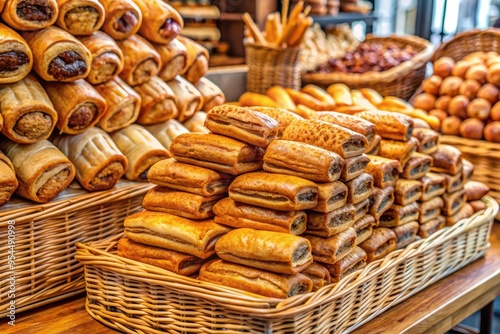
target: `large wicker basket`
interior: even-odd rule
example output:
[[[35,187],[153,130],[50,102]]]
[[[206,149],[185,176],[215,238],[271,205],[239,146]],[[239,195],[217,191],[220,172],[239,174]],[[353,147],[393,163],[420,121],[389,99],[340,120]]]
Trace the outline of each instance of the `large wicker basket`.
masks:
[[[0,209],[0,255],[0,316],[5,317],[10,300],[15,300],[16,312],[20,312],[72,296],[85,290],[82,264],[74,259],[76,243],[103,240],[123,231],[123,221],[127,215],[140,210],[143,195],[152,186],[148,183],[135,183],[123,181],[111,190],[88,194],[86,191],[69,189],[62,193],[55,201],[41,205],[19,200],[9,203]],[[8,261],[9,249],[7,239],[15,241],[15,257],[14,268],[10,267]],[[9,277],[15,276],[15,298],[10,294],[11,290]]]
[[[350,275],[337,284],[326,286],[314,293],[294,297],[284,300],[267,298],[181,276],[159,268],[117,256],[116,245],[122,234],[109,240],[87,244],[78,243],[76,258],[84,264],[87,293],[86,307],[91,316],[111,328],[128,333],[348,333],[387,309],[478,258],[484,255],[489,245],[488,240],[494,216],[498,213],[498,205],[491,197],[485,197],[486,210],[436,233],[429,238],[418,241],[401,250],[391,253],[384,259],[370,264],[364,269]]]
[[[460,60],[468,54],[479,51],[486,51],[484,52],[493,51],[500,52],[500,29],[494,28],[490,28],[486,30],[472,30],[455,35],[451,40],[440,45],[440,46],[435,52],[431,59],[433,61],[445,56],[450,57],[456,61]]]
[[[363,74],[347,73],[340,72],[328,73],[302,74],[302,82],[314,84],[325,87],[335,83],[344,83],[352,89],[359,88],[371,88],[377,91],[384,96],[396,96],[406,100],[411,97],[414,92],[419,86],[425,77],[426,65],[432,55],[433,49],[433,45],[427,40],[414,36],[402,36],[376,37],[372,35],[368,35],[364,43],[375,43],[382,44],[393,43],[401,47],[411,45],[418,53],[414,58],[386,71],[380,72],[368,72]]]

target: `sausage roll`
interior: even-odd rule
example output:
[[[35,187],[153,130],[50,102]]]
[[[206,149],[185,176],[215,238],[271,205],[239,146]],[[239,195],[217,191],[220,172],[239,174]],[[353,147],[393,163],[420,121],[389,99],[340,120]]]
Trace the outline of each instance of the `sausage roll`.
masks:
[[[289,125],[284,131],[282,139],[307,143],[316,146],[329,150],[338,154],[343,158],[348,158],[360,155],[364,152],[368,144],[366,138],[362,135],[350,130],[337,125],[317,120],[298,120]]]
[[[357,236],[356,239],[356,245],[358,245],[363,242],[371,236],[374,228],[376,226],[376,222],[374,217],[370,215],[365,215],[365,216],[357,220],[352,227],[355,231]]]
[[[323,266],[315,262],[314,262],[300,272],[301,274],[306,276],[310,278],[313,283],[312,291],[316,291],[320,289],[324,286],[330,283],[330,274],[328,270]]]
[[[316,184],[310,181],[293,176],[278,174],[271,174],[263,172],[255,172],[238,176],[232,183],[229,188],[229,197],[236,201],[282,211],[311,209],[317,206],[318,188]]]
[[[374,228],[372,235],[365,241],[358,246],[367,253],[367,263],[373,262],[382,258],[391,252],[395,250],[396,246],[396,236],[394,232],[390,229],[382,227]]]
[[[350,181],[356,178],[365,172],[368,165],[370,161],[370,159],[366,154],[362,154],[358,156],[345,159],[345,163],[340,175],[340,180],[344,182]]]
[[[401,168],[400,171],[402,170],[412,155],[416,150],[418,145],[418,140],[412,137],[406,142],[382,139],[380,145],[379,155],[386,158],[390,159],[399,160]]]
[[[441,197],[436,197],[432,199],[424,202],[418,203],[418,212],[419,210],[418,222],[421,224],[425,223],[431,220],[440,215],[442,209],[444,205],[444,203]]]
[[[350,115],[340,113],[336,112],[316,112],[317,119],[341,126],[342,126],[365,136],[370,146],[375,137],[375,125],[372,123],[362,118]]]
[[[260,107],[254,106],[256,107],[248,107],[252,110],[256,110],[269,116],[277,121],[279,125],[278,134],[278,138],[281,138],[285,130],[292,122],[303,119],[302,117],[294,113],[287,110],[269,107]]]
[[[168,44],[179,35],[180,31],[183,27],[184,23],[180,14],[166,2],[161,0],[149,0],[145,1],[141,0],[133,0],[143,14],[143,20],[138,33],[151,42],[162,44]]]
[[[119,75],[129,86],[134,86],[142,84],[146,82],[153,76],[157,75],[161,67],[161,61],[160,56],[158,53],[150,43],[139,35],[132,35],[126,39],[116,42],[124,54],[124,65],[122,70]]]
[[[461,209],[467,200],[464,188],[453,193],[447,193],[442,196],[443,201],[444,205],[442,209],[442,214],[446,216],[452,216]]]
[[[98,93],[107,101],[107,108],[106,112],[98,122],[98,126],[107,132],[112,132],[123,128],[135,122],[138,118],[141,104],[141,97],[134,90],[118,77],[115,78],[105,83],[93,87],[98,91]]]
[[[344,257],[354,249],[356,240],[356,233],[352,227],[351,227],[346,230],[326,238],[316,236],[306,235],[305,238],[308,239],[311,244],[314,261],[324,263],[333,264]]]
[[[128,160],[120,151],[107,133],[100,129],[96,128],[91,128],[86,131],[77,135],[66,135],[56,137],[53,142],[68,158],[74,164],[76,171],[76,179],[83,188],[89,191],[97,191],[106,190],[112,188],[125,173],[128,166]]]
[[[170,87],[162,80],[158,76],[153,76],[146,82],[133,88],[141,96],[141,107],[137,123],[144,125],[148,125],[166,121],[177,117],[178,113],[176,102],[176,96]]]
[[[213,134],[186,133],[179,136],[174,139],[170,147],[170,150],[176,160],[194,165],[208,168],[230,174],[237,175],[254,171],[261,169],[262,165],[262,151],[261,149],[231,138]]]
[[[1,206],[8,202],[18,186],[18,182],[13,164],[10,160],[4,153],[0,151],[0,206]]]
[[[342,207],[346,204],[347,200],[347,195],[348,191],[347,186],[343,183],[339,181],[327,183],[318,183],[318,205],[314,208],[312,210],[317,212],[326,213]]]
[[[146,130],[142,127],[138,125],[132,124],[132,125],[117,131],[110,134],[112,139],[127,158],[129,163],[127,171],[125,174],[126,178],[132,181],[148,181],[147,175],[150,168],[152,166],[157,162],[171,157],[170,153],[162,146],[158,140]]]
[[[185,121],[194,115],[196,111],[200,110],[203,104],[203,98],[201,94],[191,83],[180,76],[177,76],[173,81],[167,82],[177,98],[177,107],[179,111],[177,119],[181,123]]]
[[[59,10],[59,14],[56,22],[57,26],[75,36],[82,36],[89,35],[100,29],[104,22],[105,16],[104,7],[96,0],[57,0]]]
[[[417,200],[421,199],[423,191],[422,192],[423,187],[422,182],[415,180],[410,180],[400,179],[396,182],[395,191],[395,203],[404,206],[412,203],[417,201]]]
[[[371,110],[369,111],[365,111],[355,114],[355,116],[365,119],[375,125],[376,134],[380,135],[384,139],[388,139],[400,141],[409,141],[413,132],[413,122],[412,118],[402,114],[393,112]]]
[[[363,249],[359,247],[355,247],[352,251],[340,260],[333,264],[325,264],[325,266],[329,271],[332,283],[338,282],[345,277],[356,271],[363,269],[367,264],[367,253]]]
[[[194,85],[197,84],[200,78],[205,76],[208,70],[209,62],[209,53],[207,49],[203,46],[184,36],[179,36],[178,38],[180,42],[184,44],[187,50],[188,54],[186,71],[182,74],[184,78],[190,82]]]
[[[427,238],[433,234],[446,226],[446,221],[445,217],[441,216],[437,216],[437,217],[425,223],[421,224],[420,224],[419,228],[418,235],[423,238]]]
[[[396,249],[403,248],[410,244],[416,240],[417,234],[419,231],[420,225],[417,221],[413,221],[396,227],[392,229],[396,236]]]
[[[348,202],[355,204],[360,202],[366,199],[372,195],[373,189],[373,177],[369,174],[365,173],[345,184],[348,186]]]
[[[225,103],[226,99],[224,94],[220,88],[215,84],[209,80],[204,77],[198,81],[195,87],[200,92],[203,97],[203,101],[204,101],[202,109],[203,111],[208,112],[213,108],[221,105]]]
[[[283,299],[297,295],[311,292],[313,284],[310,278],[302,274],[288,275],[277,274],[267,271],[244,266],[221,260],[214,260],[204,265],[200,270],[199,280],[226,286],[256,294],[272,298],[281,298]]]
[[[354,205],[348,204],[340,208],[327,213],[321,213],[310,211],[307,212],[307,227],[306,234],[315,235],[323,237],[328,237],[344,231],[351,227],[355,221],[355,210]]]
[[[184,218],[161,212],[141,211],[127,217],[124,222],[125,236],[130,239],[139,243],[193,255],[199,258],[206,259],[215,254],[215,245],[221,236],[230,231],[230,229],[221,225],[217,224],[212,220],[194,221]]]
[[[166,82],[173,80],[177,75],[181,75],[186,70],[188,57],[187,48],[178,39],[173,39],[170,43],[166,44],[154,44],[155,48],[160,55],[162,66],[158,75]]]
[[[79,39],[83,44],[92,54],[92,60],[89,74],[85,79],[93,85],[102,84],[116,77],[123,70],[124,62],[124,55],[115,40],[105,33],[101,31],[97,31],[90,35],[79,37]]]
[[[159,212],[164,212],[185,218],[196,219],[205,219],[213,217],[212,206],[225,196],[224,194],[215,195],[207,197],[164,187],[158,186],[149,191],[145,196],[141,205],[147,210]]]
[[[355,215],[354,220],[356,221],[360,219],[365,216],[368,212],[370,207],[370,198],[365,199],[365,200],[353,205],[355,209]]]
[[[425,175],[421,180],[422,184],[422,194],[421,201],[427,201],[433,198],[441,195],[446,192],[447,185],[447,181],[445,177],[439,174],[430,172]]]
[[[28,43],[33,53],[33,70],[43,79],[47,81],[59,81],[68,82],[87,77],[90,71],[92,59],[92,55],[88,49],[77,39],[69,33],[57,27],[49,27],[45,29],[32,32],[26,32],[22,34]]]
[[[181,275],[188,276],[198,273],[199,270],[206,261],[195,256],[174,251],[162,248],[139,243],[127,238],[123,238],[119,240],[117,247],[117,255],[126,258],[155,266]]]
[[[206,117],[205,126],[213,133],[218,134],[237,139],[255,146],[267,147],[272,140],[276,139],[279,125],[276,120],[262,113],[248,109],[248,108],[230,105],[224,105],[215,107],[208,112]]]
[[[4,22],[12,28],[16,30],[26,31],[44,29],[54,24],[58,18],[59,8],[56,0],[40,0],[36,1],[14,0],[5,0],[5,4],[1,16]]]
[[[231,231],[221,237],[216,243],[215,248],[217,255],[224,260],[260,269],[282,274],[294,274],[298,273],[312,263],[313,259],[310,242],[305,238],[285,233],[257,230],[246,228],[239,228]],[[275,253],[276,248],[281,251]]]
[[[416,152],[414,152],[408,161],[405,165],[401,174],[402,177],[410,180],[419,179],[423,177],[430,171],[433,161],[431,156]]]
[[[369,145],[365,151],[365,154],[378,156],[380,152],[380,150],[381,144],[380,146],[381,140],[382,139],[379,135],[375,135],[374,138]]]
[[[186,133],[189,133],[189,130],[182,125],[181,123],[174,119],[167,120],[168,121],[152,125],[144,126],[165,148],[169,149],[172,141],[179,135]]]
[[[224,198],[216,203],[213,207],[213,211],[215,215],[214,222],[236,228],[252,228],[258,230],[263,230],[300,235],[306,230],[307,216],[304,211],[279,211],[233,201],[231,198]]]
[[[207,134],[212,132],[204,126],[206,119],[207,114],[202,111],[198,111],[194,113],[192,117],[182,123],[190,132],[207,133]]]
[[[442,172],[454,175],[462,172],[463,169],[462,156],[461,152],[456,148],[452,146],[448,145],[439,145],[437,151],[432,154],[432,156],[434,159],[434,164],[432,168],[432,172]]]
[[[373,191],[373,195],[371,197],[371,203],[369,211],[370,215],[373,216],[378,221],[382,215],[393,205],[394,201],[394,187],[388,187],[382,188],[374,187]]]
[[[445,218],[446,222],[446,226],[452,226],[462,220],[468,218],[474,214],[475,210],[471,204],[467,203],[464,206],[453,215]]]
[[[72,82],[67,83],[55,82],[45,82],[44,86],[49,97],[52,102],[54,107],[58,114],[57,127],[60,133],[72,134],[73,135],[80,133],[94,126],[106,112],[107,106],[105,99],[89,83],[82,79]]]
[[[418,139],[419,143],[417,151],[424,154],[431,154],[437,151],[438,147],[438,140],[439,134],[435,131],[430,129],[420,128],[415,128],[413,132],[413,136]]]
[[[439,173],[440,176],[444,177],[445,181],[446,188],[446,192],[451,193],[463,188],[464,184],[463,175],[463,173],[459,173],[454,175],[452,175],[445,173]]]
[[[463,165],[463,170],[464,182],[470,181],[472,178],[474,170],[474,165],[469,161],[465,159],[462,159]]]
[[[292,175],[318,182],[332,182],[339,179],[345,161],[337,154],[312,145],[298,142],[282,140],[274,140],[268,146],[263,158],[264,162],[263,169],[268,172]]]
[[[147,174],[149,182],[154,184],[208,197],[219,194],[223,194],[228,192],[228,188],[234,178],[229,175],[204,168],[179,162],[172,158],[160,161],[152,166]]]
[[[47,140],[43,140],[31,145],[23,145],[5,139],[0,142],[0,148],[12,162],[19,184],[15,193],[23,197],[39,203],[45,203],[52,200],[70,184],[75,176],[75,169],[73,165],[63,153],[55,146]]]
[[[30,71],[33,65],[33,55],[31,50],[26,41],[16,32],[4,24],[0,23],[0,62],[1,66],[0,75],[0,84],[14,83],[24,78]]]
[[[394,205],[379,218],[379,226],[384,227],[396,227],[407,223],[419,219],[419,206],[416,202],[405,206]]]
[[[389,187],[394,187],[398,179],[399,175],[400,165],[399,161],[376,156],[367,156],[370,160],[365,171],[367,173],[372,175],[374,179],[374,186],[382,188]]]
[[[99,0],[106,12],[104,23],[102,26],[102,30],[117,41],[125,39],[138,32],[142,22],[142,12],[132,0]]]
[[[467,199],[467,201],[472,201],[479,200],[485,196],[490,190],[489,186],[481,182],[475,181],[469,181],[464,184],[464,188]]]

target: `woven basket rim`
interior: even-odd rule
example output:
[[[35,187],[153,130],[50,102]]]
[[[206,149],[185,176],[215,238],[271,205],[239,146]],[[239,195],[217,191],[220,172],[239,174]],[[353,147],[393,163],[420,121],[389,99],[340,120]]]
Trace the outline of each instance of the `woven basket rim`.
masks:
[[[125,276],[134,274],[137,278],[146,279],[152,284],[179,289],[184,294],[205,299],[218,304],[222,304],[229,309],[247,314],[254,317],[272,319],[297,315],[308,311],[321,304],[335,299],[347,294],[361,283],[368,280],[387,268],[391,267],[418,255],[422,254],[455,237],[476,227],[489,222],[496,216],[499,210],[499,205],[493,198],[486,196],[482,199],[487,207],[484,212],[478,212],[469,218],[465,219],[454,225],[441,230],[427,238],[415,242],[403,249],[391,253],[383,259],[370,263],[362,270],[351,274],[335,284],[328,285],[315,292],[292,297],[284,300],[259,296],[219,285],[201,281],[176,274],[166,270],[139,262],[123,258],[106,251],[114,247],[122,235],[118,235],[108,240],[86,244],[76,243],[77,250],[75,258],[85,265],[90,264],[108,270],[112,270]],[[99,245],[104,251],[97,248]]]
[[[463,137],[448,135],[439,135],[439,141],[445,144],[463,146],[476,147],[481,149],[477,154],[483,157],[490,157],[496,159],[500,158],[500,143],[496,143],[485,140],[470,139]]]

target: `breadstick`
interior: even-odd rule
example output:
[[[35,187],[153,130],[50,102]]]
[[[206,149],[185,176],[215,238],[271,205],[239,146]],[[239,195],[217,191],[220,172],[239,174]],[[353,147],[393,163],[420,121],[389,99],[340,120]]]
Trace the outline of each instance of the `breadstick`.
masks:
[[[300,45],[303,39],[304,35],[306,31],[313,23],[313,19],[311,17],[307,17],[303,20],[299,21],[298,27],[295,29],[292,35],[288,44],[291,47],[296,47]]]
[[[294,19],[293,21],[290,19],[285,27],[278,45],[281,45],[288,42],[300,23],[304,18],[303,14],[299,12],[299,16]]]
[[[251,17],[249,13],[244,13],[242,17],[246,25],[249,29],[251,33],[254,38],[255,42],[264,45],[268,44],[267,43],[261,32]]]
[[[282,14],[282,18],[281,23],[282,21],[282,26],[285,27],[287,23],[287,19],[289,8],[289,0],[285,0],[283,1]]]
[[[272,13],[267,16],[265,33],[266,31],[266,36],[265,36],[268,43],[272,44],[276,44],[279,40],[281,33],[282,32],[278,31],[278,27],[277,23],[279,23],[279,13]]]
[[[305,16],[309,16],[308,15],[310,12],[312,8],[309,4],[305,9],[303,13]]]

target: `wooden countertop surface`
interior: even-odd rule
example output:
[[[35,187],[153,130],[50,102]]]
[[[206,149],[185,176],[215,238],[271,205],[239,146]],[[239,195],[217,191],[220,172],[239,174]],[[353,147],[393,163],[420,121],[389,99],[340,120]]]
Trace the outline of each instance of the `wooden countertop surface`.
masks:
[[[388,334],[413,333],[443,333],[464,319],[482,308],[500,294],[500,224],[495,223],[490,237],[491,247],[485,256],[443,279],[405,301],[387,311],[368,323],[353,332],[357,334],[375,334],[379,333]],[[15,327],[9,326],[3,321],[0,325],[0,333],[24,334],[29,333],[60,334],[111,334],[116,332],[101,324],[89,316],[85,309],[85,304],[84,296],[77,296],[69,299],[33,310],[18,314]]]

